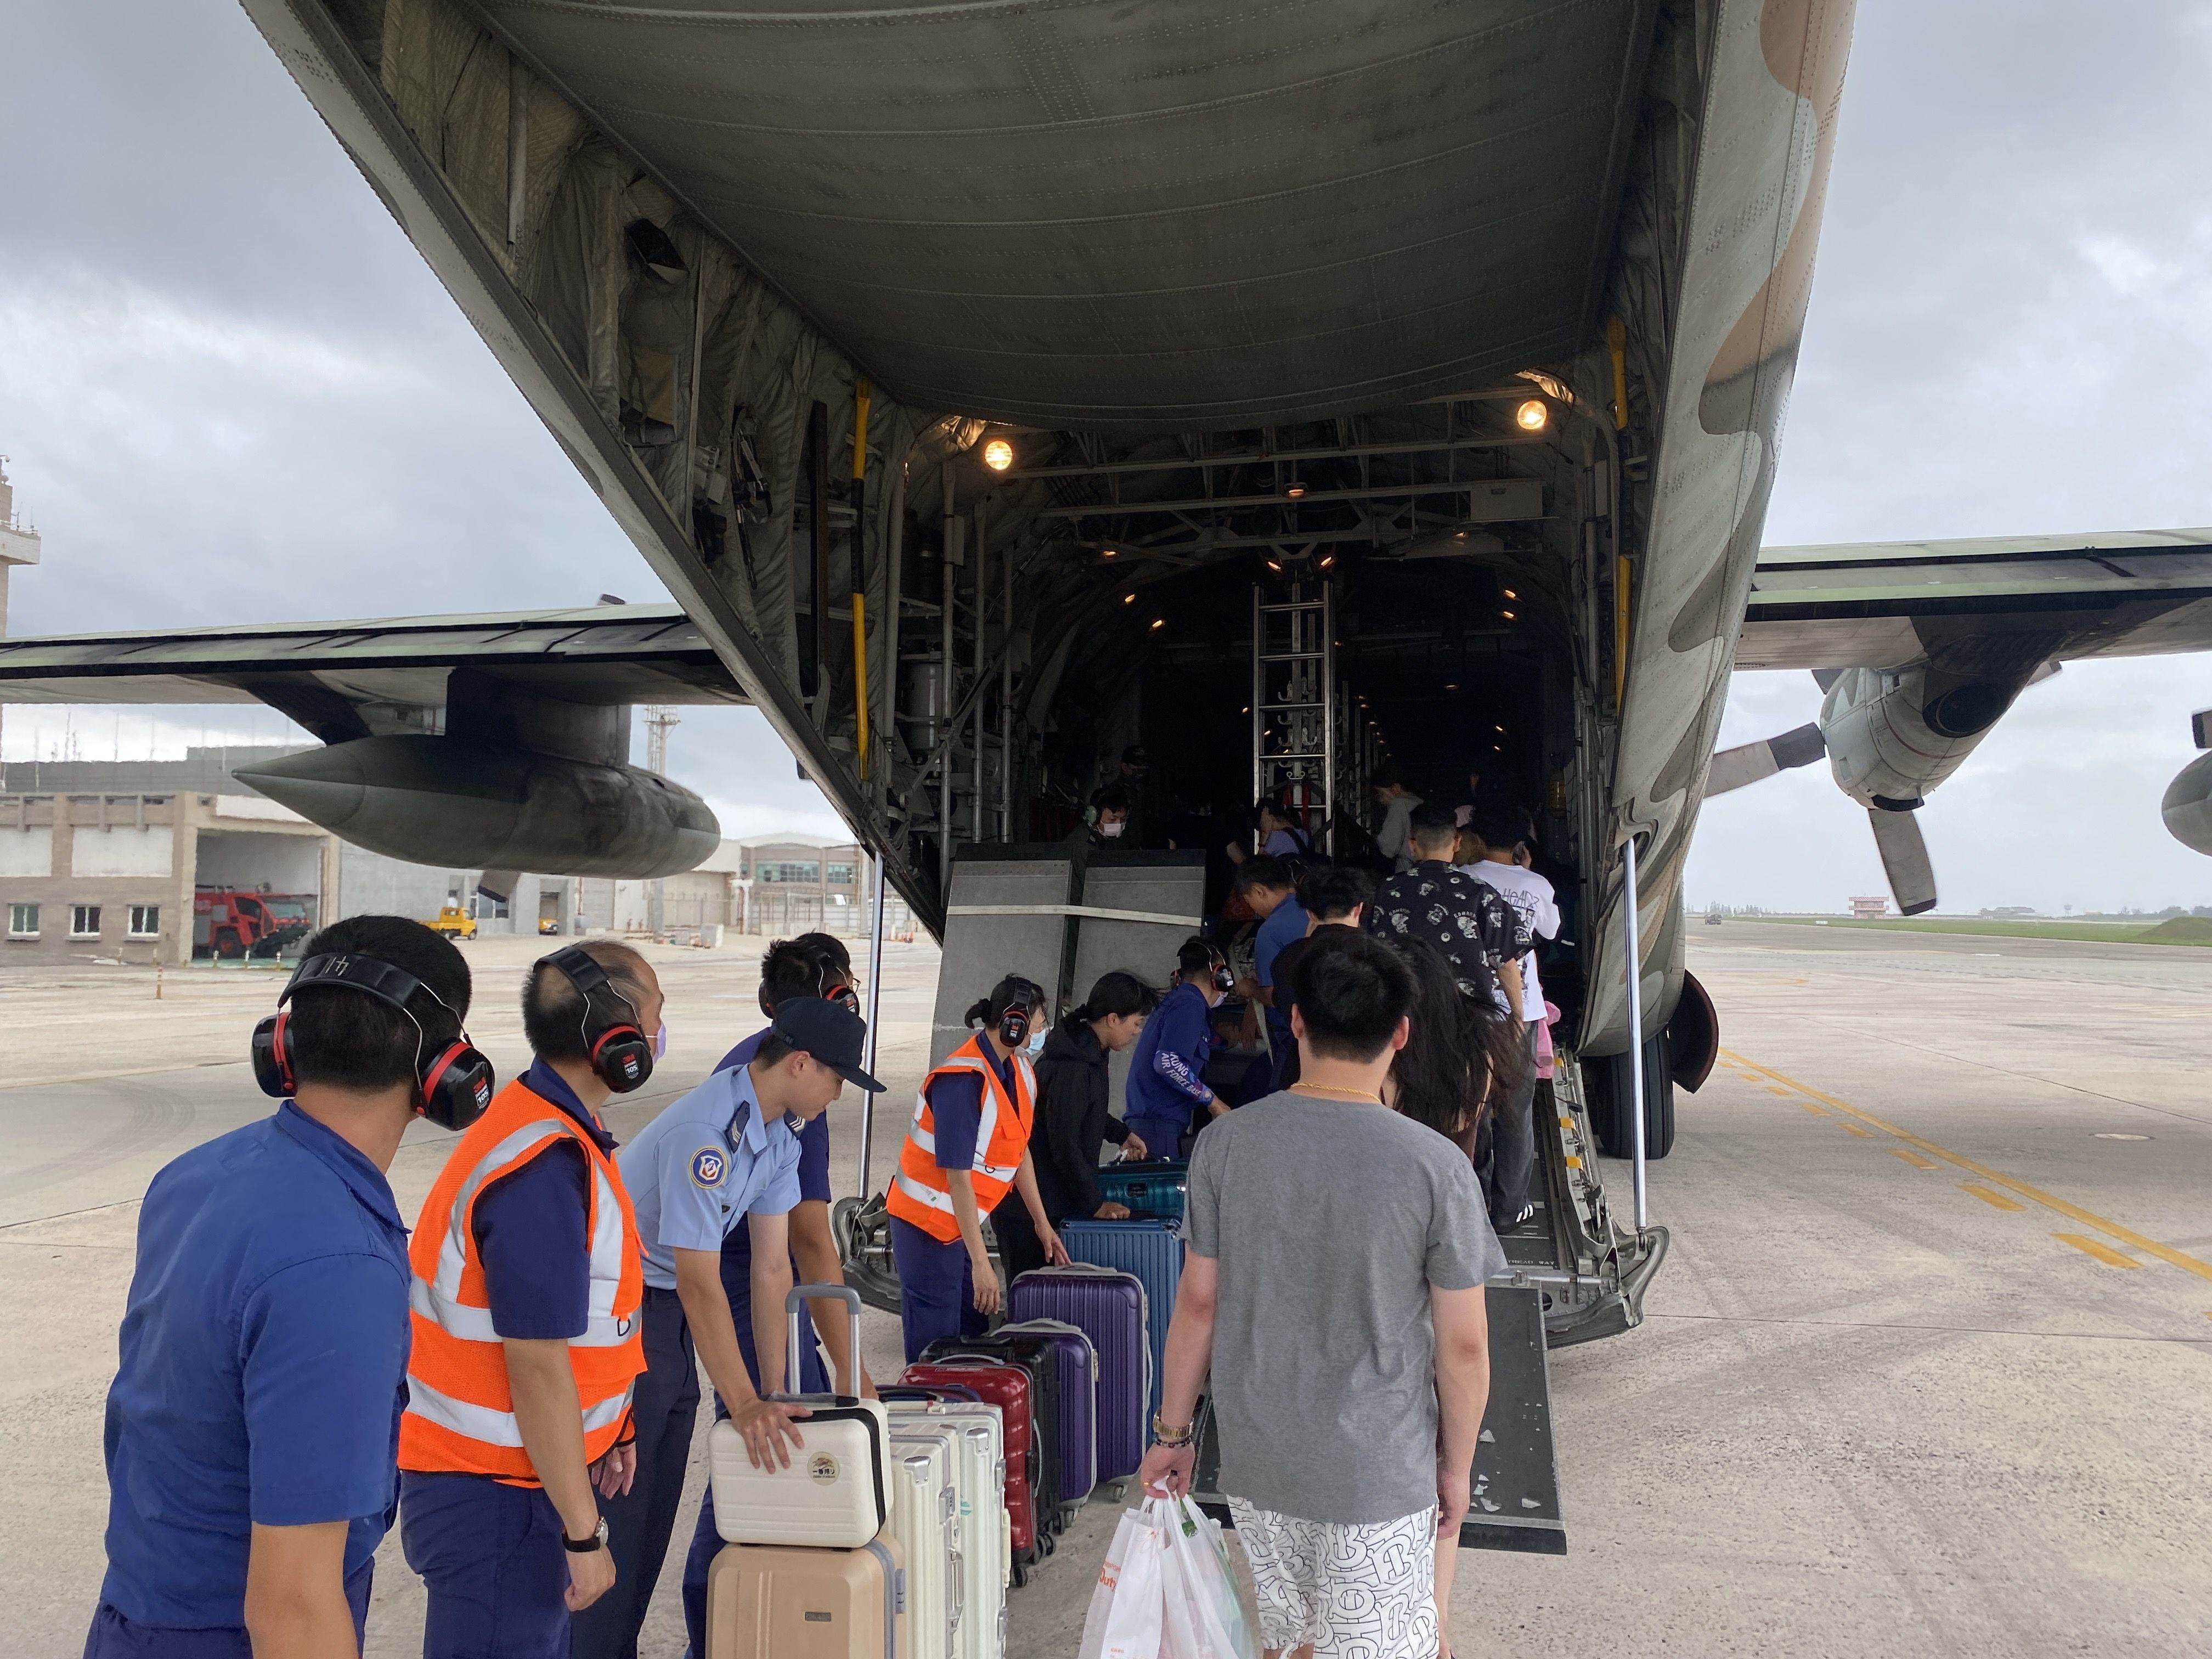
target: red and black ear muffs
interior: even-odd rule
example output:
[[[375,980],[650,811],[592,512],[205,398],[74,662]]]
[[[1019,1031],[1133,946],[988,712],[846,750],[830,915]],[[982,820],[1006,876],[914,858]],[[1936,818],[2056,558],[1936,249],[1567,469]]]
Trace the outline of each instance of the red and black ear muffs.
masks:
[[[550,966],[562,974],[578,992],[584,1006],[580,1024],[588,1064],[614,1093],[628,1093],[641,1086],[650,1077],[653,1064],[651,1038],[638,1024],[635,1006],[617,989],[602,967],[580,948],[568,945],[541,959],[538,967]],[[630,1010],[628,1019],[604,1017],[594,1006],[595,995]]]
[[[1031,1027],[1042,1005],[1042,991],[1026,981],[1018,982],[1012,999],[999,1017],[996,1031],[1000,1042],[1009,1050],[1026,1047]]]
[[[817,955],[814,959],[817,983],[816,996],[842,1006],[857,1017],[862,1014],[861,1000],[857,989],[847,980],[833,985],[829,981],[834,967],[827,956]],[[769,985],[764,981],[759,990],[757,1000],[761,1013],[773,1020],[776,1006],[770,1001]]]
[[[251,1058],[258,1085],[270,1097],[289,1099],[297,1091],[288,1002],[299,989],[313,986],[349,987],[373,995],[405,1015],[418,1032],[416,1114],[452,1132],[465,1129],[480,1117],[491,1103],[495,1080],[491,1062],[463,1035],[436,1051],[425,1051],[421,1023],[407,1005],[418,991],[446,1006],[429,988],[400,969],[370,957],[342,954],[311,957],[301,963],[281,995],[278,1011],[258,1023],[251,1042]]]

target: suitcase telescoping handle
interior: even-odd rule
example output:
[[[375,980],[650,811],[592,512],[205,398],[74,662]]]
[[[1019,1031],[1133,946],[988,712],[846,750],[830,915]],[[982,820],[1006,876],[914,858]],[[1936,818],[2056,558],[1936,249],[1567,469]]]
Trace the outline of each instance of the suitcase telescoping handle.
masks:
[[[817,1299],[836,1299],[846,1304],[849,1317],[850,1356],[856,1370],[860,1364],[861,1297],[847,1285],[815,1284],[795,1285],[787,1295],[787,1334],[786,1372],[786,1393],[795,1397],[801,1395],[800,1338],[800,1311],[807,1302]],[[836,1379],[830,1379],[834,1395]]]

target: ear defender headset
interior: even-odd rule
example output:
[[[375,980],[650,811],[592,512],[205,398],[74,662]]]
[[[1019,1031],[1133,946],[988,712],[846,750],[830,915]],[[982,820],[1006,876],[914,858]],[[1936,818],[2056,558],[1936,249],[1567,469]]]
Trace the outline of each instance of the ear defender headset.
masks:
[[[1236,981],[1224,953],[1216,946],[1199,936],[1192,936],[1179,951],[1178,956],[1195,947],[1205,951],[1208,958],[1210,975],[1214,988],[1225,997],[1233,991]],[[1178,982],[1185,981],[1187,975],[1179,964],[1172,977]]]
[[[1015,978],[1010,984],[1010,1000],[998,1018],[997,1034],[1002,1044],[1011,1050],[1026,1047],[1030,1029],[1045,1000],[1042,988],[1026,979]]]
[[[820,999],[838,1004],[858,1017],[862,1012],[860,994],[849,981],[842,979],[836,984],[830,983],[833,974],[839,973],[828,952],[817,951],[808,954],[814,969],[816,982],[813,994]],[[773,1020],[775,1009],[770,1000],[768,984],[763,982],[758,994],[758,1005],[763,1014]]]
[[[604,969],[581,949],[569,945],[541,959],[538,967],[550,966],[562,974],[580,994],[583,1004],[580,1022],[587,1062],[613,1092],[624,1094],[641,1087],[649,1078],[654,1064],[651,1040],[638,1024],[635,1006],[614,985]],[[595,993],[630,1010],[628,1019],[603,1018],[594,1009]]]
[[[404,1014],[417,1030],[416,1112],[445,1130],[464,1131],[481,1116],[493,1099],[494,1070],[490,1061],[470,1042],[465,1032],[435,1051],[428,1049],[421,1022],[407,1006],[416,993],[425,994],[441,1006],[449,1006],[422,981],[395,966],[361,955],[335,954],[302,960],[280,996],[278,1011],[258,1022],[252,1037],[251,1057],[256,1079],[264,1094],[287,1099],[297,1091],[289,1003],[296,992],[309,987],[350,987],[373,996]]]

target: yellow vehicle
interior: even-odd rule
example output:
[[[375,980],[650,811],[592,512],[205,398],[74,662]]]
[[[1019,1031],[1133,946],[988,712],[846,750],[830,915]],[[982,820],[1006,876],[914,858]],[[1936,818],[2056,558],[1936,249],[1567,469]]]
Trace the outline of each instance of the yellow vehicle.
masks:
[[[471,940],[477,935],[477,921],[461,907],[447,906],[441,908],[436,918],[425,923],[431,930],[460,940]]]

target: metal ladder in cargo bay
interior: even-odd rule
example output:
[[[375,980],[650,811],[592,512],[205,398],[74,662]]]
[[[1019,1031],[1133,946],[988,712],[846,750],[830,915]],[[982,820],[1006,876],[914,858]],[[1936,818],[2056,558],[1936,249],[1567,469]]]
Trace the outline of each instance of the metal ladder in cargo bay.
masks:
[[[1291,582],[1287,599],[1270,600],[1262,584],[1254,586],[1251,708],[1254,799],[1285,799],[1300,810],[1302,825],[1314,836],[1334,816],[1338,753],[1337,685],[1334,665],[1334,605],[1329,583]]]

